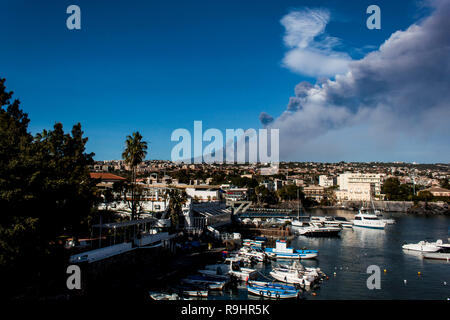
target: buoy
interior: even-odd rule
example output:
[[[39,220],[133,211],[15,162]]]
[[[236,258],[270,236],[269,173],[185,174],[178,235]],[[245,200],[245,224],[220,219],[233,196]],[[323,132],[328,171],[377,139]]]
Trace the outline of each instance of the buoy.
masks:
[[[421,272],[419,270],[418,275],[421,275]]]
[[[388,270],[384,269],[384,273],[388,272],[386,271]]]
[[[404,284],[406,285],[407,284],[407,280],[404,280]]]
[[[336,272],[332,273],[335,275],[333,276],[336,276]]]
[[[318,295],[314,292],[311,294],[314,296]]]
[[[443,284],[446,285],[447,285],[446,281],[445,280]]]
[[[329,277],[327,275],[326,280],[329,280]]]

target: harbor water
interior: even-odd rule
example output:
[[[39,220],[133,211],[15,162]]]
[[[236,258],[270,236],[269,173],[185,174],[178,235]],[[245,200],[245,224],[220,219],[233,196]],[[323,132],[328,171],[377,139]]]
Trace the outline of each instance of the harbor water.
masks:
[[[322,282],[319,287],[304,292],[303,297],[308,300],[329,299],[335,300],[340,299],[392,299],[447,300],[450,296],[450,262],[423,259],[421,255],[413,252],[403,251],[402,246],[405,242],[416,243],[422,240],[433,241],[440,239],[448,243],[448,230],[450,223],[450,217],[440,216],[427,217],[419,216],[409,216],[403,213],[395,213],[387,215],[396,219],[396,225],[387,225],[384,230],[369,229],[356,227],[343,229],[338,237],[327,238],[298,236],[289,244],[296,249],[304,248],[320,250],[318,259],[300,261],[307,267],[318,267],[330,278]],[[236,288],[226,290],[220,293],[212,293],[208,299],[261,299],[248,294],[243,283]],[[369,290],[367,286],[367,278],[372,275],[367,272],[367,268],[372,265],[378,266],[381,271],[381,288]],[[317,210],[309,212],[313,215],[335,215],[344,217],[351,221],[356,212],[344,210]],[[264,280],[270,279],[271,262],[267,265],[259,264],[254,267],[260,272],[259,279]]]

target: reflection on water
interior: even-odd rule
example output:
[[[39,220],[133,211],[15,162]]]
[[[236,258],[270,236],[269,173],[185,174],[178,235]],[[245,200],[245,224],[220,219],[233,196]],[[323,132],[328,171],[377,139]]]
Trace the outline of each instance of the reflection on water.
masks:
[[[313,238],[302,236],[298,236],[291,242],[291,246],[295,248],[305,247],[319,250],[319,258],[312,260],[302,260],[302,264],[309,267],[319,267],[329,276],[329,280],[325,280],[319,289],[314,289],[315,297],[307,292],[303,295],[308,299],[435,299],[444,300],[450,297],[450,263],[445,261],[437,261],[424,259],[413,252],[403,250],[402,246],[405,242],[416,243],[422,240],[435,241],[439,239],[447,240],[450,218],[443,216],[429,218],[409,216],[402,214],[393,214],[397,224],[387,226],[385,230],[369,229],[364,228],[342,229],[340,237],[330,238]],[[371,265],[378,265],[381,270],[381,290],[368,290],[366,283],[368,276],[367,267]],[[231,291],[209,298],[211,299],[260,299],[247,294],[245,284]],[[317,210],[310,213],[314,215],[322,215],[326,213],[345,217],[348,221],[353,218],[356,212],[341,210],[326,211],[322,210]],[[271,264],[255,266],[261,272],[260,280],[268,280]]]

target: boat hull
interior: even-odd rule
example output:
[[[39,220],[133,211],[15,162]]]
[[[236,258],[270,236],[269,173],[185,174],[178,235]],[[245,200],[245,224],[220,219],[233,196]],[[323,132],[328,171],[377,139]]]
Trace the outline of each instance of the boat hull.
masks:
[[[247,289],[249,293],[262,297],[266,298],[277,299],[294,299],[298,297],[299,291],[297,290],[293,291],[289,290],[284,291],[280,290],[275,290],[270,288],[255,286],[248,286]]]

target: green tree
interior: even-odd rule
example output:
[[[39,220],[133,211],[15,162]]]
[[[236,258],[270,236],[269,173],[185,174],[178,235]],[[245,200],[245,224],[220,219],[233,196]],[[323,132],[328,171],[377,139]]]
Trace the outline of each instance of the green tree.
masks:
[[[277,204],[278,202],[278,197],[276,193],[275,192],[268,189],[263,185],[262,185],[255,187],[255,195],[257,203],[260,205],[268,204],[269,205]]]
[[[80,124],[74,125],[70,134],[64,133],[62,125],[58,122],[51,131],[45,130],[34,137],[28,132],[29,120],[27,114],[22,111],[18,100],[11,101],[13,92],[6,92],[5,79],[0,79],[0,257],[0,281],[4,286],[2,291],[12,295],[21,292],[25,286],[31,286],[39,291],[46,282],[62,270],[67,261],[62,246],[57,239],[64,234],[76,237],[88,229],[87,221],[92,213],[93,205],[96,201],[95,184],[90,178],[88,166],[93,163],[93,155],[85,152],[86,139],[83,135]]]
[[[126,146],[124,151],[122,154],[122,158],[125,160],[126,164],[130,166],[131,170],[131,210],[131,218],[135,219],[138,207],[139,196],[138,191],[136,186],[137,170],[137,166],[144,160],[147,153],[147,142],[143,141],[142,135],[138,132],[133,132],[131,136],[127,136],[126,141]]]
[[[280,199],[284,201],[293,200],[297,200],[297,195],[299,198],[299,200],[304,200],[305,196],[303,192],[302,193],[302,188],[295,185],[288,185],[284,186],[278,190],[277,189],[277,194]]]

